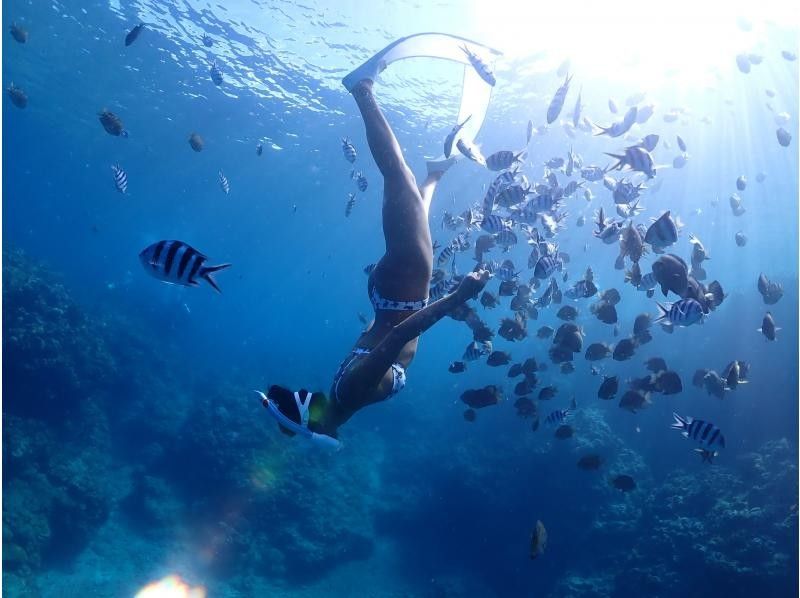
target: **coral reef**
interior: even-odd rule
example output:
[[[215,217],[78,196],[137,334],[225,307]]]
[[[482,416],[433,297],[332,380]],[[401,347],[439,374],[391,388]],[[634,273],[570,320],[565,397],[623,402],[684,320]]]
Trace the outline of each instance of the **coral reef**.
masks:
[[[5,413],[28,415],[57,422],[89,393],[96,393],[107,384],[108,374],[114,371],[114,363],[100,330],[84,314],[55,275],[20,251],[7,249],[3,253],[3,380],[12,380],[13,384],[5,383],[3,404]]]

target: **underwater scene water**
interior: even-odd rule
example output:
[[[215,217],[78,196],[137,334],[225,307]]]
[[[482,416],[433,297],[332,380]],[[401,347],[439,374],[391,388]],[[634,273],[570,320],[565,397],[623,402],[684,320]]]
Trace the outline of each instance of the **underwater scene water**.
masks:
[[[576,5],[567,10],[524,3],[260,1],[12,1],[3,2],[3,595],[12,597],[129,596],[401,596],[450,597],[797,596],[798,587],[798,24],[789,5],[731,6],[725,14],[687,3],[655,9]],[[402,393],[361,410],[338,430],[338,452],[283,433],[256,393],[274,385],[329,394],[335,372],[373,318],[365,271],[383,255],[382,176],[372,159],[359,109],[340,79],[392,41],[421,32],[441,32],[475,41],[473,62],[450,37],[451,61],[428,55],[392,62],[373,88],[418,183],[461,118],[473,117],[451,141],[455,161],[437,186],[428,217],[434,246],[431,300],[449,294],[472,269],[492,271],[484,290],[423,333]],[[180,285],[158,270],[157,250],[185,264]],[[208,266],[227,265],[212,276],[220,294],[202,276]]]

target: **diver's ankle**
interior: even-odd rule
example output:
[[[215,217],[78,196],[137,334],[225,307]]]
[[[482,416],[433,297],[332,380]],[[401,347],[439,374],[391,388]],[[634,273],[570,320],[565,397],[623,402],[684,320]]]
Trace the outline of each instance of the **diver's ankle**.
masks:
[[[371,93],[374,85],[374,80],[367,78],[365,78],[360,80],[351,88],[350,93],[356,96],[359,92],[362,93]]]

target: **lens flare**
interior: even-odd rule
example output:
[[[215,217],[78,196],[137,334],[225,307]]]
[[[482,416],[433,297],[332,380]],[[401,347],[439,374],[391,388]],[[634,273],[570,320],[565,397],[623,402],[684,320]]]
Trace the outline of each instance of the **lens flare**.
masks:
[[[192,587],[181,579],[178,575],[170,575],[159,581],[150,583],[140,590],[135,596],[135,598],[206,598],[206,590],[202,586]]]

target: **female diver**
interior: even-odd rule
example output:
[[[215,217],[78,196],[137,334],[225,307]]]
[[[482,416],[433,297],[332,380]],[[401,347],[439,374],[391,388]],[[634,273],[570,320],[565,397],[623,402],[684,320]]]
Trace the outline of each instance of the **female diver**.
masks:
[[[335,375],[329,395],[304,389],[294,392],[277,385],[271,386],[265,395],[259,391],[264,405],[277,420],[282,431],[291,436],[298,434],[330,447],[338,448],[337,431],[355,412],[368,405],[382,401],[398,393],[406,383],[406,370],[416,354],[419,335],[481,291],[490,277],[487,271],[473,272],[465,276],[453,293],[428,305],[428,293],[432,270],[432,243],[428,220],[429,208],[436,185],[454,159],[427,162],[427,177],[419,187],[404,158],[400,145],[373,95],[373,82],[386,65],[380,53],[343,79],[343,84],[353,96],[362,115],[369,147],[384,180],[382,218],[386,250],[369,277],[367,290],[375,312],[374,322],[361,335]]]

